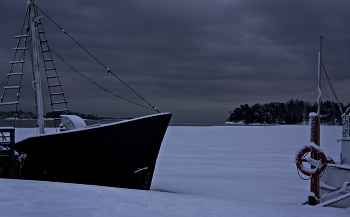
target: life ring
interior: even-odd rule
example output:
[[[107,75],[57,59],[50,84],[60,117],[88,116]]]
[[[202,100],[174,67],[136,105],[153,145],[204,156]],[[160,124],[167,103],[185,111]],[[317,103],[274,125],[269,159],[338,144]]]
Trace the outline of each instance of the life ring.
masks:
[[[315,145],[315,143],[311,142],[307,144],[306,144],[300,148],[295,157],[295,162],[297,167],[304,175],[309,176],[316,176],[323,172],[323,171],[326,167],[327,163],[327,158],[324,153],[320,148],[319,146]],[[306,168],[302,163],[303,159],[302,158],[307,152],[311,152],[317,155],[319,160],[318,161],[318,166],[312,169],[310,168]]]

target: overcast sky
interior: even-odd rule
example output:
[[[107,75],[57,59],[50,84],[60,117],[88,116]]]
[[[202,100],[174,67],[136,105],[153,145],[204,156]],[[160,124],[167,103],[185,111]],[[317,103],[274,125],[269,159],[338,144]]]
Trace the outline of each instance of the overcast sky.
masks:
[[[293,98],[313,102],[317,101],[317,64],[320,41],[319,35],[325,36],[323,47],[323,61],[338,97],[340,101],[346,103],[350,101],[348,95],[350,88],[350,0],[317,0],[312,1],[302,0],[285,1],[275,0],[136,0],[119,1],[65,0],[58,1],[36,0],[38,7],[124,81],[160,111],[173,113],[173,122],[200,123],[224,123],[230,111],[242,104],[266,103],[276,101],[287,101]],[[134,106],[107,93],[90,84],[67,66],[59,64],[58,72],[71,110],[103,116],[121,117],[140,116],[154,112]],[[78,70],[113,92],[138,103],[142,103],[133,93],[124,88],[122,84],[91,58],[87,55],[53,24],[49,19],[45,18],[43,23],[50,46],[64,59]],[[26,0],[0,0],[0,35],[0,78],[1,82],[6,78],[14,52],[12,48],[16,46],[16,41],[13,36],[19,35],[26,11]],[[25,111],[33,109],[33,103],[27,103],[22,97],[34,94],[29,80],[27,90],[22,89],[21,100],[20,108]],[[322,96],[324,100],[334,100],[329,89]],[[24,71],[30,80],[32,73],[29,68]],[[47,101],[44,111],[51,111]]]

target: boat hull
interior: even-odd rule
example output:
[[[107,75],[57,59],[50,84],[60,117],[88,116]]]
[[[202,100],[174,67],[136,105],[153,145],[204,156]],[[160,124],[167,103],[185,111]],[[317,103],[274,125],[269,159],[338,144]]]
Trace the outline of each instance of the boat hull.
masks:
[[[154,169],[161,144],[171,117],[171,113],[164,113],[100,126],[74,130],[55,134],[37,136],[28,138],[15,144],[16,149],[19,153],[24,152],[28,155],[23,166],[20,171],[20,178],[25,179],[99,185],[117,187],[149,190],[151,185]]]
[[[350,192],[350,187],[346,184],[350,182],[350,165],[344,165],[328,164],[324,173],[320,179],[321,181],[321,190],[322,200],[319,202],[324,202],[336,199],[341,197]],[[347,197],[331,204],[328,206],[331,207],[346,208],[350,207],[350,197]]]

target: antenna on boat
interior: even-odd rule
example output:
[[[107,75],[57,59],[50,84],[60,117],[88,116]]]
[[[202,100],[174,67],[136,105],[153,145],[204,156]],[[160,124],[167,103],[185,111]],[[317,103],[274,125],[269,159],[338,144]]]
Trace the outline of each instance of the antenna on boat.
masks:
[[[30,0],[28,6],[28,8],[30,12],[30,22],[31,36],[32,44],[31,48],[32,66],[34,79],[33,83],[33,87],[35,91],[35,96],[37,115],[38,115],[37,122],[40,134],[44,134],[44,126],[43,109],[42,92],[41,81],[41,77],[39,63],[39,46],[40,46],[38,38],[38,32],[37,23],[41,21],[39,20],[43,18],[41,17],[36,17],[35,13],[35,9],[34,0]]]

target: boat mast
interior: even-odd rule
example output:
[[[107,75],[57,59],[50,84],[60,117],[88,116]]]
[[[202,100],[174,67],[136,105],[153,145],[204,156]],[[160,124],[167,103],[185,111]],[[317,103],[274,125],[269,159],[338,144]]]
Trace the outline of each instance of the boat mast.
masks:
[[[318,113],[317,111],[318,119],[318,132],[320,132],[320,124],[321,106],[321,79],[322,61],[322,40],[324,37],[325,36],[320,36],[320,49],[319,53],[318,68],[318,89],[319,93],[318,100]],[[320,133],[318,133],[318,144],[315,145],[321,146],[320,145]]]
[[[31,31],[32,49],[32,64],[34,80],[33,83],[33,87],[35,91],[36,107],[38,117],[37,118],[37,123],[39,128],[39,132],[40,134],[44,134],[44,128],[43,107],[42,97],[41,76],[39,64],[39,46],[38,33],[37,22],[40,22],[40,17],[36,17],[35,13],[35,9],[34,0],[30,0],[29,2],[30,18],[31,23],[30,26]]]

